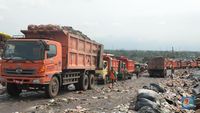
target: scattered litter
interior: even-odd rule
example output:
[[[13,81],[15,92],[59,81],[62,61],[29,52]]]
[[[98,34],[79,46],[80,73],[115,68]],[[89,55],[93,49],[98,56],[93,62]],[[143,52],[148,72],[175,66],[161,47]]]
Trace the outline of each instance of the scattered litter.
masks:
[[[194,103],[191,103],[188,105],[184,103],[187,101],[182,99],[187,99],[191,102],[194,100],[192,97],[195,95],[197,98],[195,102],[199,102],[195,104],[198,106],[198,104],[200,109],[200,103],[199,101],[197,101],[199,95],[199,100],[200,100],[200,88],[199,83],[196,81],[199,79],[195,79],[189,74],[184,74],[178,73],[177,75],[176,73],[173,79],[169,78],[166,78],[165,82],[159,84],[151,83],[150,82],[149,86],[143,86],[143,89],[139,89],[137,99],[135,105],[135,110],[139,112],[137,113],[147,113],[145,112],[152,113],[169,113],[173,112],[190,113],[194,113]]]
[[[76,109],[71,109],[69,108],[65,110],[65,113],[84,113],[90,109],[87,109],[80,106],[76,106]]]

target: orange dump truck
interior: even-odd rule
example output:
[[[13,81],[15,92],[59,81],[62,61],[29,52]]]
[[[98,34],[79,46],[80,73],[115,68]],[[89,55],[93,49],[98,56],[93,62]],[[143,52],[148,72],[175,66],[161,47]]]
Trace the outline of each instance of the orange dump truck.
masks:
[[[72,84],[75,84],[76,89],[85,90],[93,88],[94,84],[94,76],[96,68],[101,68],[103,60],[102,56],[103,52],[103,45],[100,44],[90,39],[79,31],[74,30],[73,28],[64,26],[48,25],[29,25],[28,30],[24,30],[20,31],[25,35],[25,38],[12,39],[7,41],[3,56],[2,65],[2,78],[6,79],[7,85],[7,91],[9,95],[14,96],[18,96],[24,90],[41,90],[45,91],[46,95],[51,98],[56,96],[59,91],[61,86]]]
[[[118,56],[118,60],[120,61],[119,71],[118,74],[118,78],[119,80],[123,80],[130,79],[135,71],[135,62],[132,60],[131,60],[124,56],[120,56],[119,58]]]
[[[112,67],[114,71],[118,72],[119,62],[120,61],[116,59],[116,58],[109,54],[104,54],[103,56],[103,60],[106,61],[107,61],[108,65],[108,72],[112,71],[111,70]]]
[[[188,67],[188,61],[186,60],[181,60],[181,68],[184,69]]]
[[[114,71],[117,72],[118,72],[119,64],[119,60],[116,59],[113,54],[104,54],[103,56],[104,68],[102,69],[97,69],[96,71],[97,81],[98,83],[102,83],[103,82],[104,84],[109,83],[110,79],[110,74],[112,67]]]
[[[119,59],[120,60],[124,62],[126,66],[128,72],[130,73],[134,73],[135,71],[135,62],[132,60],[131,60],[124,56],[120,56]]]

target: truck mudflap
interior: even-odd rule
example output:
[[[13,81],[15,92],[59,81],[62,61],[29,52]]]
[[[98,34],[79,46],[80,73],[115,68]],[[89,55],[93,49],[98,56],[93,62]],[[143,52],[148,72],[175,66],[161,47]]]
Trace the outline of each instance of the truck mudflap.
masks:
[[[37,77],[30,77],[32,78],[28,77],[12,77],[2,76],[3,78],[6,82],[7,83],[23,84],[49,84],[49,83],[51,79],[52,78],[47,77],[49,76]]]

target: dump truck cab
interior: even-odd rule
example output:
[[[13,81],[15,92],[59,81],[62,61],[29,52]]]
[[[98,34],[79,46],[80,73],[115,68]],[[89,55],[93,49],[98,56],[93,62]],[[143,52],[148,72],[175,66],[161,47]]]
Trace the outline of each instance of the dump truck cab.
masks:
[[[110,82],[110,75],[109,75],[111,71],[111,69],[112,67],[116,74],[117,73],[118,73],[119,64],[119,60],[116,59],[113,54],[104,54],[103,56],[103,60],[104,64],[103,68],[98,69],[96,70],[97,80],[98,83],[103,83],[105,84]]]
[[[21,89],[25,89],[30,90],[28,89],[32,87],[26,87],[29,86],[40,88],[43,88],[51,82],[52,76],[57,75],[55,74],[60,74],[62,70],[62,53],[61,44],[58,42],[49,40],[29,39],[12,39],[8,41],[7,40],[5,47],[5,48],[2,59],[1,70],[2,77],[7,83],[7,89],[9,94],[14,95],[19,95],[17,94],[21,92]],[[19,87],[23,87],[24,88],[19,88]],[[15,86],[17,85],[18,87]]]

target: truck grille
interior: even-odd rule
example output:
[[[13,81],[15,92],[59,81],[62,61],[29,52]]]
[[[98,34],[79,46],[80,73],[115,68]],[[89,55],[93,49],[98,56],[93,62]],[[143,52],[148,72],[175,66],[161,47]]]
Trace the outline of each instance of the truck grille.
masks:
[[[18,69],[5,69],[5,73],[8,74],[14,74],[27,75],[31,75],[35,73],[35,70],[33,69],[21,69],[19,72]]]

